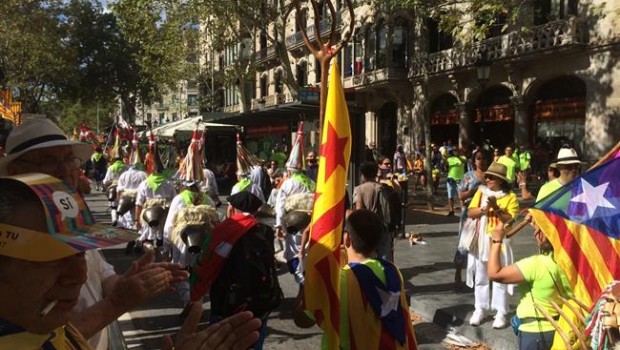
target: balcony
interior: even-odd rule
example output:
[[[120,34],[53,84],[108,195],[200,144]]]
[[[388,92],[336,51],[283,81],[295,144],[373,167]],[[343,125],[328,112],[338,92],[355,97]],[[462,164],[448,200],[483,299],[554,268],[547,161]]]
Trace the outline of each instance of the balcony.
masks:
[[[264,64],[270,61],[275,60],[277,55],[276,54],[275,46],[271,45],[269,45],[269,46],[254,53],[254,60],[255,64]]]
[[[227,113],[239,113],[241,110],[241,104],[234,104],[236,105],[231,105],[223,107],[222,108],[222,112]]]
[[[587,43],[586,35],[587,30],[585,21],[574,17],[566,20],[558,20],[534,27],[530,32],[511,32],[501,36],[495,37],[465,46],[460,45],[453,48],[430,54],[425,57],[420,57],[414,61],[411,74],[415,78],[420,78],[426,74],[431,75],[444,74],[472,66],[480,56],[480,52],[486,51],[489,59],[495,61],[514,59],[522,60],[527,55],[561,50],[580,49]]]
[[[408,78],[407,73],[407,69],[401,68],[388,67],[386,68],[382,68],[345,78],[343,86],[345,88],[356,88],[358,89],[375,85],[381,85],[393,81],[407,81]]]
[[[293,34],[286,37],[285,42],[287,49],[291,51],[301,50],[301,49],[305,48],[305,44],[303,40],[302,32],[298,31]],[[327,36],[330,33],[332,20],[331,19],[327,19],[319,22],[319,31],[322,38]],[[316,38],[315,31],[315,25],[313,24],[306,28],[306,32],[310,41],[312,41]],[[340,16],[336,18],[337,29],[341,21]]]

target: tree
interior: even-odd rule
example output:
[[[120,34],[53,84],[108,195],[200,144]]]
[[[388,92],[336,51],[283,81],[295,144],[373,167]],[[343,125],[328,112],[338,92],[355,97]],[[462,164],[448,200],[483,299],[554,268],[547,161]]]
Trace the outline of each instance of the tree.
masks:
[[[14,90],[14,97],[20,101],[24,111],[37,113],[41,111],[41,102],[47,100],[55,98],[56,89],[64,79],[70,79],[73,75],[69,63],[75,53],[67,47],[63,41],[67,34],[66,28],[59,20],[63,11],[63,1],[59,0],[22,1],[18,0],[2,0],[0,4],[0,67],[0,88],[8,88]]]
[[[111,5],[113,13],[117,18],[121,33],[131,50],[126,53],[136,65],[135,69],[140,72],[133,90],[120,95],[124,103],[128,104],[127,110],[134,111],[137,98],[141,103],[148,105],[159,99],[166,88],[174,89],[179,80],[187,80],[195,78],[197,67],[196,55],[198,30],[196,21],[186,1],[177,0],[161,1],[120,0]]]

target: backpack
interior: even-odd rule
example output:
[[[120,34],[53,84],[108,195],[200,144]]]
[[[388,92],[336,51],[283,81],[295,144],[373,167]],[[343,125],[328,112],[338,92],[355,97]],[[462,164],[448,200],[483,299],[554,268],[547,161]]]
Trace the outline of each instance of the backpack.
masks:
[[[253,227],[236,242],[225,264],[210,288],[211,308],[213,314],[225,317],[244,310],[251,310],[256,317],[261,317],[279,306],[283,298],[283,294],[279,284],[273,245],[274,239],[274,232],[272,228],[260,223]]]
[[[384,225],[389,232],[393,232],[397,226],[401,224],[402,214],[402,208],[399,194],[390,186],[386,184],[382,184],[379,188],[379,193],[380,215],[384,223]]]

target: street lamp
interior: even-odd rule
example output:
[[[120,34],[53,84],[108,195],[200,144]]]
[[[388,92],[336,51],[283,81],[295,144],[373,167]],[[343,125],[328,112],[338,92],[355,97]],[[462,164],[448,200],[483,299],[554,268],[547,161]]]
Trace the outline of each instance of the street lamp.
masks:
[[[475,63],[477,78],[479,84],[481,88],[481,94],[479,110],[481,120],[480,137],[483,144],[485,142],[484,133],[485,120],[483,108],[484,108],[484,90],[490,78],[490,71],[492,63],[489,59],[486,49],[482,49],[476,62]]]

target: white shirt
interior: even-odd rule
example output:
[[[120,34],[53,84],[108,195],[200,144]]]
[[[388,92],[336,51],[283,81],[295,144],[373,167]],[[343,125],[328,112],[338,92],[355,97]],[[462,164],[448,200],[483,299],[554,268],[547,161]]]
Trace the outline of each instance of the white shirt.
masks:
[[[219,196],[219,193],[215,175],[214,172],[207,168],[203,168],[204,183],[203,184],[204,191],[211,196],[212,195]]]
[[[172,183],[165,181],[154,191],[148,186],[146,180],[138,185],[136,200],[136,205],[143,206],[147,199],[158,198],[164,198],[170,201],[177,195],[176,191]],[[152,228],[147,225],[143,225],[140,231],[141,239],[152,239],[156,236],[162,234],[157,232],[157,228]],[[137,217],[136,220],[140,220]]]
[[[102,282],[115,274],[114,267],[105,261],[99,250],[91,250],[85,252],[85,257],[88,271],[86,283],[81,288],[79,298],[74,310],[78,311],[82,311],[95,304],[103,298]],[[89,339],[88,341],[92,348],[96,350],[107,350],[109,345],[108,342],[108,329],[106,327]]]
[[[127,189],[130,190],[137,190],[140,184],[147,178],[147,174],[143,171],[131,168],[126,171],[122,173],[118,179],[117,191],[122,191]]]
[[[110,165],[107,169],[106,174],[103,180],[103,184],[108,185],[118,180],[120,176],[128,170],[128,168],[125,164],[119,171],[115,172],[112,171],[112,167]]]
[[[276,227],[282,226],[282,222],[283,218],[286,214],[285,210],[285,206],[286,198],[293,194],[304,193],[308,193],[311,191],[301,183],[291,176],[283,183],[279,190],[277,195],[275,208],[276,214],[276,221],[275,223]]]
[[[265,198],[262,189],[257,185],[253,183],[251,183],[251,184],[243,190],[248,191],[253,194],[260,199],[263,203],[265,202]],[[237,193],[241,192],[241,191],[237,185],[237,183],[231,190],[231,196]]]

